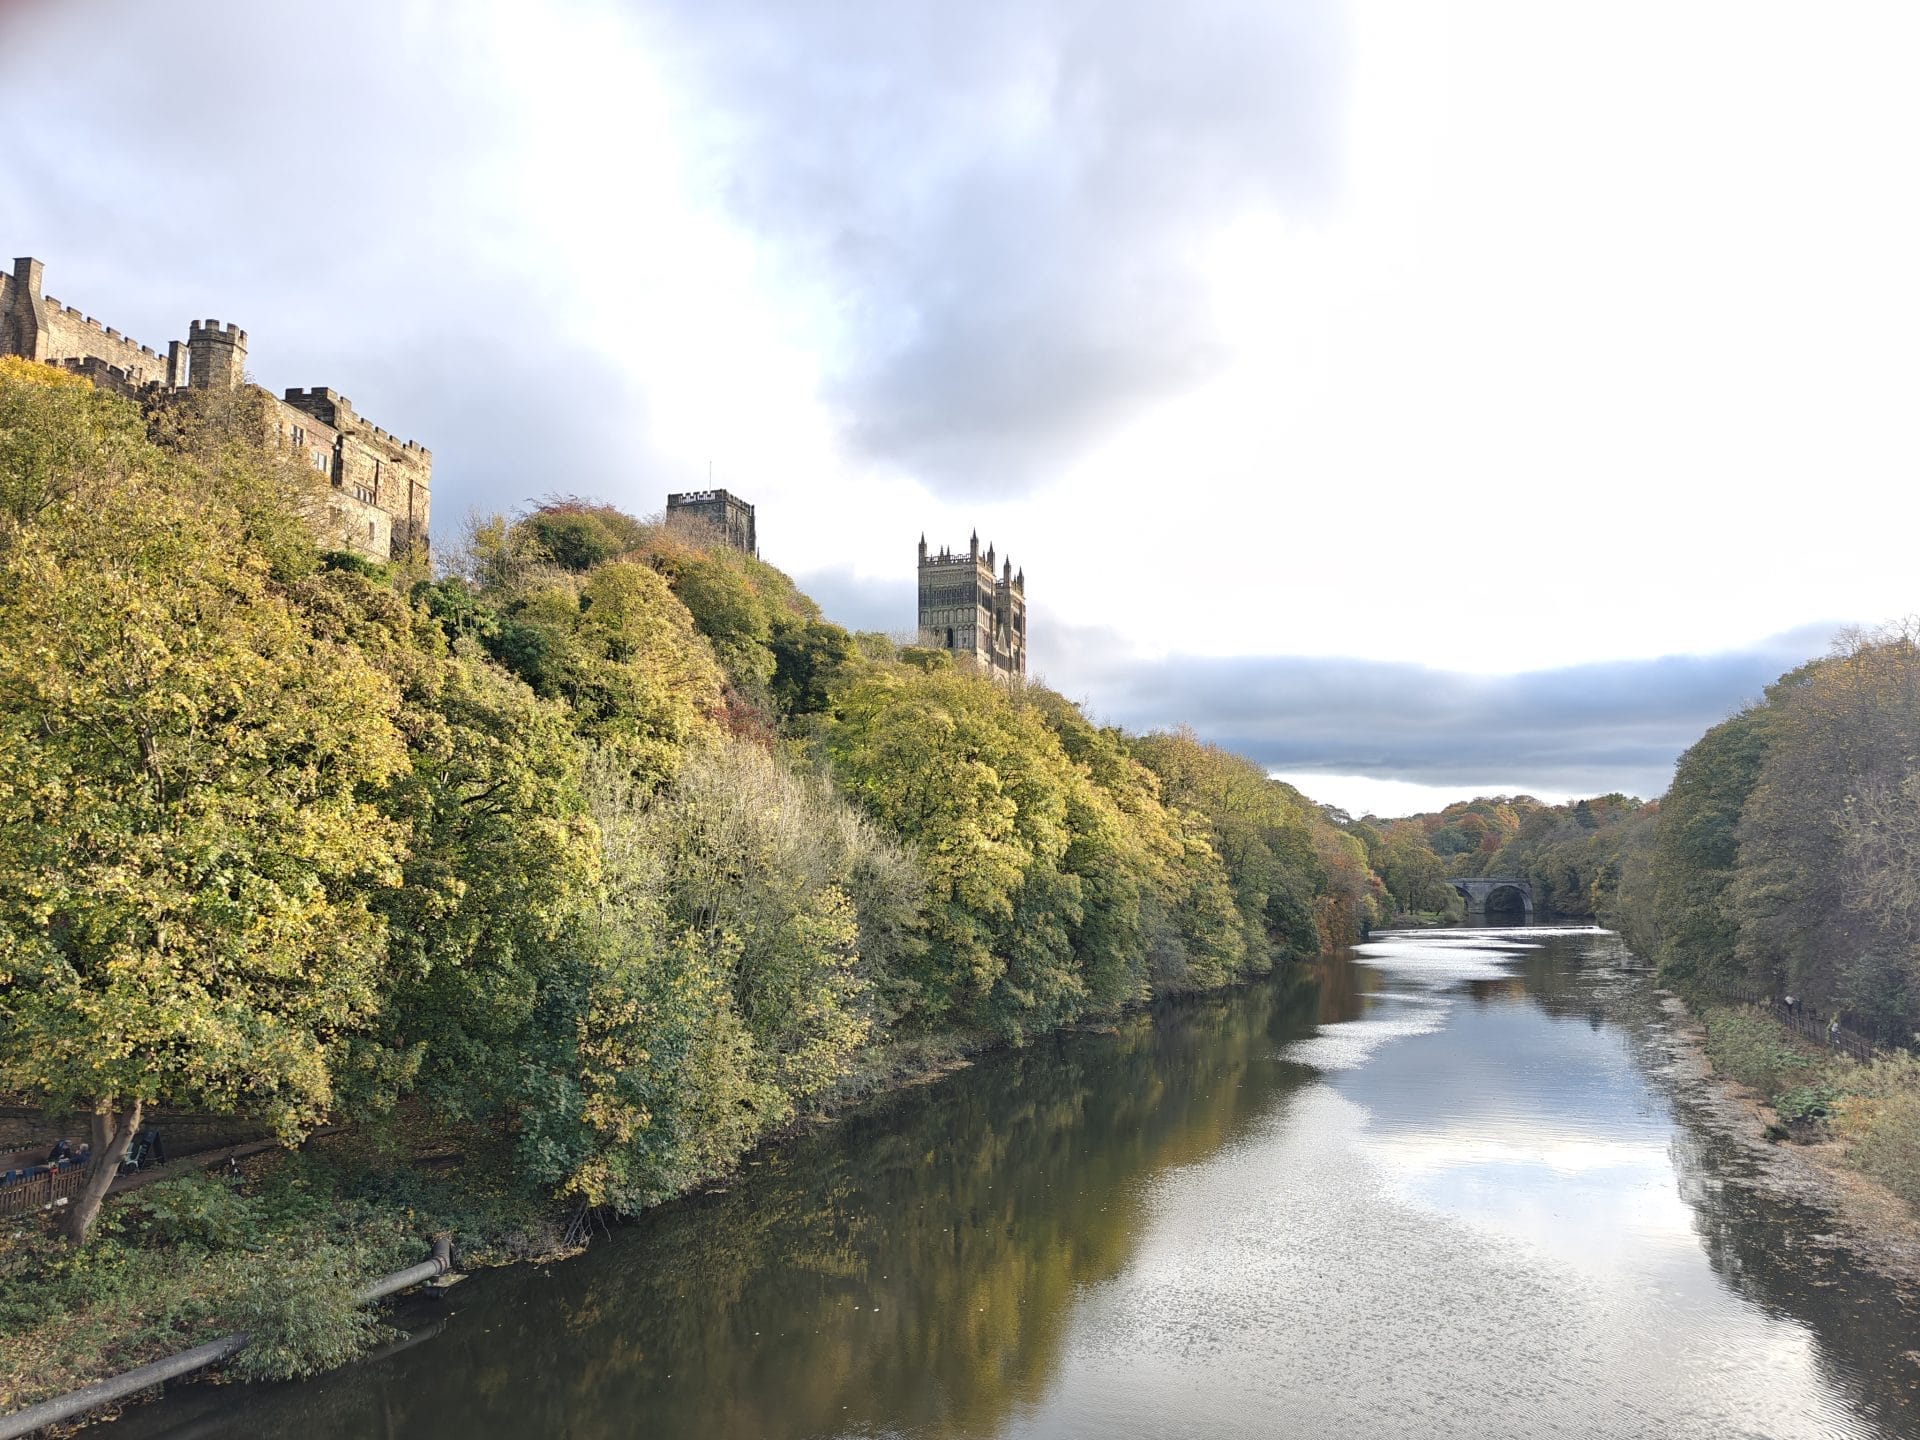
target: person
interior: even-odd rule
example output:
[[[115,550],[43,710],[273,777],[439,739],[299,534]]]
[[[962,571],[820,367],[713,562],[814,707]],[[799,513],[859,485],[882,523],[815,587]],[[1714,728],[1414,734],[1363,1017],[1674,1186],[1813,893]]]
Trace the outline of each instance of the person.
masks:
[[[67,1138],[61,1137],[55,1141],[50,1149],[46,1163],[50,1165],[55,1165],[71,1156],[71,1148]]]
[[[1836,1015],[1831,1017],[1827,1029],[1828,1042],[1830,1046],[1836,1046],[1839,1027],[1840,1023]]]
[[[1784,996],[1783,1003],[1790,1016],[1796,1012],[1798,1004],[1797,998],[1790,994]]]

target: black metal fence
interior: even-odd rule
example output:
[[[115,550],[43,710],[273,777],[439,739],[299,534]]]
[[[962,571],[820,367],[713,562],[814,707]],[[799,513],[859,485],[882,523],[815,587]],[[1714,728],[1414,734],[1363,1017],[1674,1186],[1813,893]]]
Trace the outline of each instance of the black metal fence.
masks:
[[[1808,1040],[1849,1056],[1864,1063],[1892,1049],[1839,1022],[1837,1016],[1820,1014],[1798,1001],[1788,1005],[1786,997],[1731,986],[1715,988],[1725,998],[1763,1008],[1775,1020]]]

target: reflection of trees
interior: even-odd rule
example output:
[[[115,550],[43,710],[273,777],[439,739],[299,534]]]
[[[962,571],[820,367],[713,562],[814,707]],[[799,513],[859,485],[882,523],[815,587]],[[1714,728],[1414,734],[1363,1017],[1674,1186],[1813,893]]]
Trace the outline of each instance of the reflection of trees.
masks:
[[[1559,966],[1559,982],[1541,987],[1534,999],[1555,1015],[1584,1018],[1600,1013],[1619,1029],[1644,1074],[1670,1093],[1675,1127],[1669,1149],[1680,1196],[1688,1206],[1712,1269],[1733,1291],[1768,1312],[1806,1324],[1813,1336],[1816,1361],[1828,1380],[1890,1436],[1915,1434],[1915,1366],[1910,1357],[1920,1313],[1900,1289],[1864,1270],[1843,1251],[1818,1243],[1834,1226],[1832,1215],[1779,1195],[1755,1180],[1756,1158],[1723,1131],[1695,1100],[1674,1092],[1667,1065],[1672,1042],[1645,977],[1633,973],[1637,963],[1616,936],[1558,942],[1580,945],[1577,962]]]
[[[1887,1436],[1909,1436],[1920,1413],[1913,1392],[1915,1369],[1911,1356],[1917,1313],[1901,1289],[1866,1272],[1843,1251],[1819,1243],[1818,1238],[1832,1229],[1832,1216],[1736,1178],[1751,1174],[1754,1162],[1737,1144],[1681,1105],[1670,1153],[1683,1199],[1688,1203],[1712,1268],[1730,1288],[1768,1312],[1797,1319],[1814,1333],[1816,1360],[1829,1381],[1851,1396],[1856,1409],[1875,1418]]]
[[[1113,1036],[1059,1036],[890,1102],[767,1155],[728,1190],[665,1207],[598,1250],[557,1270],[504,1272],[468,1283],[446,1335],[380,1363],[302,1386],[166,1405],[126,1417],[136,1435],[158,1436],[212,1404],[216,1421],[189,1420],[199,1434],[402,1435],[474,1440],[508,1420],[514,1433],[587,1437],[643,1434],[760,1437],[905,1430],[928,1436],[989,1433],[1042,1390],[1057,1363],[1074,1294],[1123,1270],[1143,1225],[1144,1182],[1162,1170],[1208,1157],[1285,1099],[1304,1073],[1277,1058],[1280,1045],[1313,1022],[1312,977],[1296,975],[1222,999],[1196,1001],[1156,1023],[1136,1018]]]
[[[1350,951],[1300,967],[1305,979],[1313,985],[1318,997],[1315,1018],[1321,1025],[1334,1024],[1358,1018],[1366,1008],[1366,991],[1377,978],[1377,973],[1354,963]]]

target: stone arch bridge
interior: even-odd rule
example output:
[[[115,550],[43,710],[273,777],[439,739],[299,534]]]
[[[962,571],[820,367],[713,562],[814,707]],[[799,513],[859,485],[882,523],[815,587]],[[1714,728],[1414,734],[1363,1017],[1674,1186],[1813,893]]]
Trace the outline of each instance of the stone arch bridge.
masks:
[[[1529,920],[1533,919],[1535,911],[1530,881],[1524,878],[1504,877],[1462,877],[1449,881],[1454,889],[1465,899],[1467,918],[1485,917],[1490,914],[1509,914],[1520,912]]]

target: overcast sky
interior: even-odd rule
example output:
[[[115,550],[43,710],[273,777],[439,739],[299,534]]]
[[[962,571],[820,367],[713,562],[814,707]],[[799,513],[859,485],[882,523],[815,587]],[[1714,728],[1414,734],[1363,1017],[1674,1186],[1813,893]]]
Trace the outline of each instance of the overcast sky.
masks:
[[[1402,811],[1484,791],[1659,793],[1680,748],[1846,624],[1911,612],[1920,471],[1920,166],[1920,6],[1502,0],[972,0],[342,1],[316,12],[240,1],[0,0],[0,248],[46,260],[48,292],[160,349],[196,316],[241,322],[263,384],[335,386],[375,421],[435,450],[435,534],[552,492],[596,495],[643,514],[710,475],[758,505],[761,548],[849,625],[910,628],[914,544],[992,540],[1028,572],[1036,669],[1104,717],[1138,726],[1187,722],[1352,810]]]

